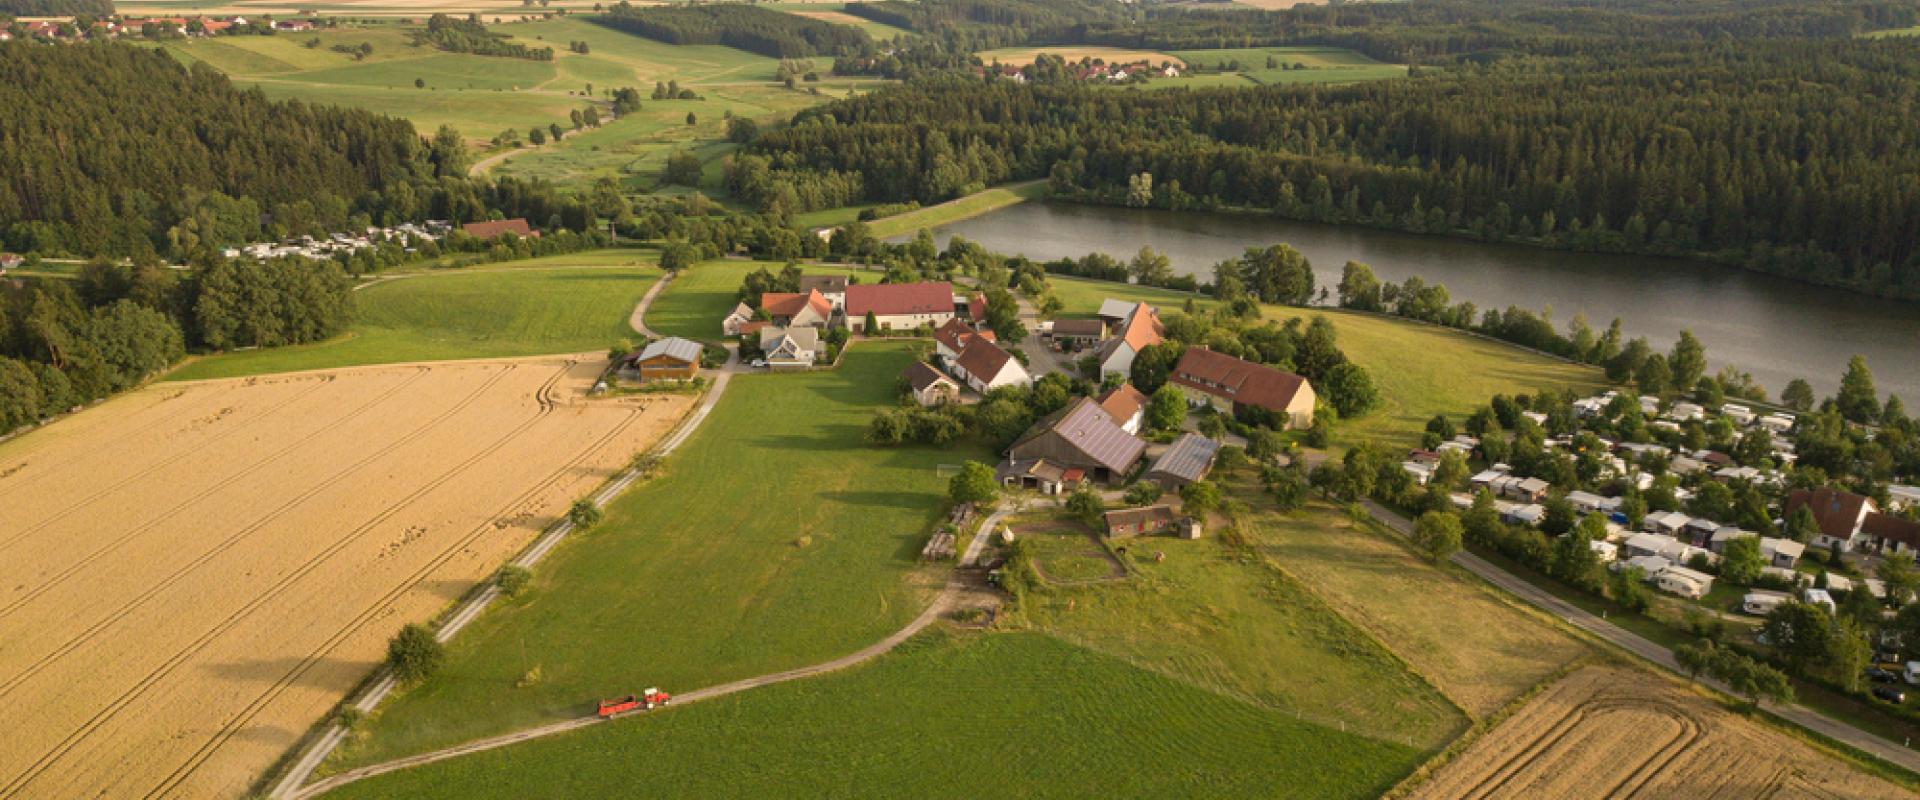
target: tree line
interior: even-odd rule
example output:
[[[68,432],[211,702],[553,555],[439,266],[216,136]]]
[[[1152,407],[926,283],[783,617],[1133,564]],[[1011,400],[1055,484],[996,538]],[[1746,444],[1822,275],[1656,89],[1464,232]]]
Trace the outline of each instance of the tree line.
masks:
[[[1848,40],[1700,43],[1618,42],[1603,53],[1566,57],[1529,56],[1344,87],[1290,86],[1184,91],[1120,91],[1077,85],[1031,85],[947,75],[801,112],[786,128],[765,131],[750,149],[770,160],[769,196],[838,198],[828,187],[857,172],[864,201],[944,201],[975,187],[1013,180],[1048,177],[1056,194],[1085,201],[1169,208],[1237,208],[1296,218],[1585,250],[1703,257],[1793,278],[1895,297],[1920,298],[1920,245],[1906,230],[1920,211],[1920,133],[1899,110],[1920,97],[1920,70],[1897,40]],[[1863,96],[1884,97],[1887,103],[1858,104]]]
[[[738,4],[636,7],[624,1],[588,19],[614,29],[671,44],[719,44],[775,58],[797,58],[838,55],[863,51],[871,42],[862,30],[750,5]]]
[[[538,61],[553,61],[555,51],[550,47],[536,48],[512,41],[507,36],[487,31],[476,13],[465,19],[458,19],[441,12],[430,16],[427,27],[412,32],[413,44],[431,46],[446,52],[474,54],[484,56],[514,58]]]
[[[62,17],[86,15],[99,18],[110,17],[116,12],[111,0],[0,0],[0,17]]]

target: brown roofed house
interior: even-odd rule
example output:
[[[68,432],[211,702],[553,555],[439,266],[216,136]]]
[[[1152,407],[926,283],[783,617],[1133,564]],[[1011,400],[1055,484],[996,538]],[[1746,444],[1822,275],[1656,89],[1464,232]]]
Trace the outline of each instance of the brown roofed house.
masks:
[[[1157,505],[1141,508],[1123,509],[1106,512],[1103,516],[1108,537],[1112,538],[1148,535],[1174,530],[1178,522],[1178,518],[1169,506]]]
[[[975,391],[983,394],[997,387],[1012,385],[1029,386],[1033,381],[1025,367],[1007,351],[986,337],[974,336],[969,339],[967,344],[953,361],[952,366],[956,373]]]
[[[1145,450],[1146,444],[1120,428],[1100,405],[1089,398],[1079,396],[1063,408],[1039,420],[1009,448],[1008,456],[1010,460],[1043,459],[1065,466],[1083,468],[1093,479],[1114,483],[1124,480],[1140,460]]]
[[[916,402],[922,406],[936,406],[959,400],[960,387],[953,379],[925,362],[915,362],[906,368],[902,376],[906,382]]]
[[[478,239],[489,240],[508,233],[521,237],[538,237],[539,233],[531,229],[524,217],[503,220],[469,223],[463,225],[462,229],[465,233]]]
[[[833,305],[815,289],[802,293],[762,293],[761,308],[778,327],[824,327],[831,322]]]
[[[1867,514],[1860,532],[1867,537],[1884,553],[1895,553],[1920,549],[1920,523],[1897,515],[1876,512]]]
[[[846,312],[848,326],[857,332],[864,330],[866,314],[873,313],[877,325],[883,329],[909,330],[923,325],[940,326],[954,317],[955,306],[951,283],[943,282],[922,282],[906,284],[860,284],[847,287]]]
[[[1790,516],[1803,506],[1810,507],[1822,533],[1812,543],[1819,547],[1831,547],[1837,543],[1843,551],[1851,548],[1856,535],[1860,533],[1867,517],[1878,510],[1871,500],[1864,496],[1829,487],[1824,487],[1814,490],[1798,489],[1791,491],[1784,511]]]
[[[1259,408],[1276,415],[1287,428],[1305,428],[1312,424],[1316,393],[1304,377],[1199,347],[1188,348],[1170,374],[1169,381],[1180,387],[1193,399],[1196,395],[1222,410],[1237,411],[1244,408]]]
[[[967,324],[957,319],[951,319],[935,329],[934,334],[936,345],[936,351],[943,359],[956,359],[969,343],[976,338],[983,338],[991,343],[997,340],[992,330],[976,330]]]

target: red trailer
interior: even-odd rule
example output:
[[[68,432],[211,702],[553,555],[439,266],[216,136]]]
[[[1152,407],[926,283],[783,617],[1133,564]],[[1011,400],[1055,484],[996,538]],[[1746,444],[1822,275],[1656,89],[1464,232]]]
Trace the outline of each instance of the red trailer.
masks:
[[[597,706],[597,715],[602,718],[608,718],[636,710],[649,710],[668,704],[671,699],[669,694],[656,688],[649,688],[639,695],[627,695],[619,698],[600,701]]]

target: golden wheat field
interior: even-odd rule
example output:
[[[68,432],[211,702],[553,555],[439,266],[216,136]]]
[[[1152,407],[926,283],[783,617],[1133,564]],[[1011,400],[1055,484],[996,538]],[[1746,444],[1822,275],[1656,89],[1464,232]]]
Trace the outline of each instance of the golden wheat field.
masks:
[[[671,395],[586,400],[584,395],[604,361],[586,356],[403,365],[152,386],[0,445],[0,700],[7,726],[0,752],[0,797],[237,797],[382,660],[388,638],[405,623],[428,619],[493,571],[582,496],[681,421],[693,398]]]
[[[1584,667],[1558,682],[1463,752],[1411,795],[1432,800],[1480,800],[1486,798],[1630,797],[1745,800],[1763,798],[1903,798],[1912,794],[1853,768],[1786,735],[1731,713],[1661,676],[1622,667]]]

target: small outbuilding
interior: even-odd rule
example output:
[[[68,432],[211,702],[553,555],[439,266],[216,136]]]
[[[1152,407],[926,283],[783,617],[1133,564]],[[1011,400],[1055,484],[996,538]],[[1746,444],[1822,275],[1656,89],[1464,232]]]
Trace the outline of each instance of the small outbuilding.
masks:
[[[644,381],[664,379],[690,379],[697,376],[703,351],[702,344],[679,337],[669,337],[649,343],[644,349],[626,358],[626,365]]]
[[[907,367],[902,376],[915,402],[924,407],[936,406],[957,401],[960,395],[960,386],[956,381],[925,362],[915,362]]]
[[[1187,432],[1178,439],[1153,462],[1146,474],[1146,478],[1158,484],[1164,489],[1172,491],[1205,478],[1212,467],[1220,445],[1213,440],[1195,433]]]
[[[1106,512],[1104,518],[1107,536],[1113,538],[1148,535],[1172,531],[1176,529],[1179,519],[1168,505],[1156,505],[1147,507],[1124,509]]]

